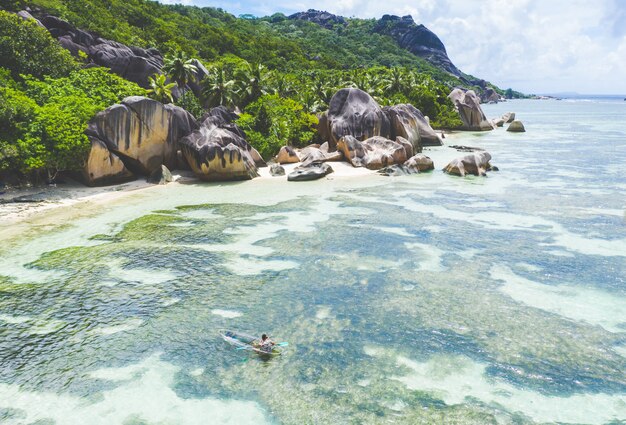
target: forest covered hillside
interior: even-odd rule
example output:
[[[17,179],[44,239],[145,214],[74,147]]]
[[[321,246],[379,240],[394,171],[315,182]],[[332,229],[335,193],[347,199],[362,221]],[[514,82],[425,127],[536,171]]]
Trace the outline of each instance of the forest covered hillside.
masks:
[[[456,128],[461,123],[447,94],[459,86],[498,96],[506,93],[487,82],[462,73],[447,57],[443,43],[423,25],[417,25],[408,17],[386,16],[379,20],[350,19],[312,10],[291,16],[276,14],[268,17],[234,16],[220,9],[161,4],[144,0],[10,0],[4,2],[0,15],[0,176],[43,176],[52,180],[59,171],[79,171],[91,146],[85,132],[88,121],[99,111],[131,95],[148,95],[163,103],[173,102],[199,118],[208,108],[222,105],[240,112],[238,124],[246,133],[249,142],[266,158],[275,154],[282,145],[303,146],[314,141],[319,113],[326,110],[333,94],[343,87],[359,88],[369,93],[382,106],[409,102],[421,110],[436,128]],[[508,96],[520,95],[509,90]]]

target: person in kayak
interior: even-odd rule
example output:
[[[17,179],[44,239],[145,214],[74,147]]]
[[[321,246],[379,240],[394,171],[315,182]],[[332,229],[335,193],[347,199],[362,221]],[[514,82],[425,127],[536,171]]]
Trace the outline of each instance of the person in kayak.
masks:
[[[268,334],[263,334],[260,340],[258,340],[258,346],[261,351],[268,352],[268,353],[272,352],[275,342],[270,339],[267,335]]]

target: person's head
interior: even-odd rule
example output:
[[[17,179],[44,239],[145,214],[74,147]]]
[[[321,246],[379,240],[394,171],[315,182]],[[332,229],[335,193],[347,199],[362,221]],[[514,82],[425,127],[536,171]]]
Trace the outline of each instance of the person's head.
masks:
[[[261,337],[264,342],[267,338],[268,338],[266,334],[262,334],[262,337]]]

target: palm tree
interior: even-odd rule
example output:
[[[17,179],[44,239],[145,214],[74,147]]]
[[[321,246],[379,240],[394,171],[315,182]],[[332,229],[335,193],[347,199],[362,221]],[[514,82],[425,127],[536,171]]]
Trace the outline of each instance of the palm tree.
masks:
[[[173,81],[177,84],[182,93],[183,99],[184,100],[186,84],[195,79],[198,69],[193,63],[194,59],[189,58],[183,51],[179,51],[174,54],[166,56],[164,60],[163,71]]]
[[[268,93],[268,80],[271,76],[271,72],[263,65],[258,63],[251,64],[246,62],[243,68],[239,69],[236,75],[236,79],[239,91],[240,98],[245,104],[253,102],[263,95]]]
[[[230,107],[234,105],[237,93],[236,92],[235,81],[231,79],[227,72],[223,66],[214,66],[208,70],[208,74],[202,81],[202,95],[206,102],[208,107],[213,107],[222,105]]]
[[[409,80],[406,73],[404,69],[396,67],[394,67],[387,73],[386,77],[383,82],[382,87],[384,93],[388,96],[398,93],[403,93],[407,88],[407,83]]]
[[[176,85],[176,83],[167,83],[167,77],[163,74],[156,74],[149,78],[149,84],[151,88],[147,91],[153,99],[165,104],[173,102],[172,90]]]

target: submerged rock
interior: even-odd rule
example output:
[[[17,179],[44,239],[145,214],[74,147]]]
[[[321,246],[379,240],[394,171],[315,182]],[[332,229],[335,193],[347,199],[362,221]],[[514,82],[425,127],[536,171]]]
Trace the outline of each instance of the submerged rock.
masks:
[[[305,181],[316,180],[324,177],[334,171],[330,165],[324,162],[312,162],[305,165],[304,164],[294,169],[288,176],[288,181]]]
[[[477,176],[486,176],[486,171],[490,170],[491,166],[489,162],[491,159],[491,155],[485,151],[480,151],[469,155],[452,160],[443,170],[446,173],[463,177],[467,174],[471,174]]]
[[[493,126],[486,118],[479,101],[474,91],[470,90],[466,92],[457,88],[452,91],[448,97],[451,99],[456,108],[463,123],[462,130],[479,131],[493,130]]]
[[[524,132],[526,131],[524,126],[522,122],[518,120],[513,120],[506,130],[509,132]]]
[[[423,146],[439,146],[443,143],[423,114],[411,104],[400,104],[395,106],[385,107],[384,110],[390,121],[390,138],[395,140],[399,137],[406,139],[412,144],[414,152],[421,152]]]
[[[405,145],[379,136],[370,138],[362,142],[351,136],[346,136],[341,138],[338,145],[338,149],[343,155],[349,163],[355,167],[365,167],[369,169],[378,169],[395,164],[402,164],[408,159],[407,154],[407,149]]]
[[[147,180],[148,183],[163,185],[174,180],[169,169],[163,164],[160,168],[158,168],[151,173]]]
[[[323,121],[328,128],[319,128],[320,136],[327,135],[330,151],[336,150],[337,143],[341,137],[348,135],[360,140],[364,140],[374,136],[381,136],[388,137],[390,132],[390,124],[387,116],[375,100],[368,94],[361,90],[353,88],[346,88],[338,91],[331,99],[326,117]],[[323,125],[321,121],[319,126]]]

